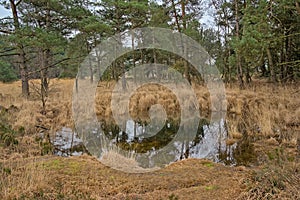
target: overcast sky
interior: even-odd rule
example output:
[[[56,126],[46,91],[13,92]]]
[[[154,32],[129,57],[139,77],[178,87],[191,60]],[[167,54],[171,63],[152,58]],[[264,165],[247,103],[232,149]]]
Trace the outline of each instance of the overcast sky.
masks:
[[[5,17],[12,14],[10,12],[8,9],[6,9],[2,6],[0,6],[0,18]]]
[[[206,9],[206,12],[203,17],[200,21],[205,24],[204,27],[205,28],[213,27],[213,19],[210,15],[209,17],[209,13],[213,11],[211,7],[210,9]],[[0,18],[6,17],[11,15],[11,14],[10,10],[6,9],[2,6],[0,4]]]

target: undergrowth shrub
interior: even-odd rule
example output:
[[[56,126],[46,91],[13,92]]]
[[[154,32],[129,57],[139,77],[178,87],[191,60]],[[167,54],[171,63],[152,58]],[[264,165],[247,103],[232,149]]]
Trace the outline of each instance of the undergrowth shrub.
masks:
[[[6,111],[2,109],[0,112],[1,113],[0,118],[0,144],[2,144],[7,147],[12,145],[16,145],[18,144],[18,140],[16,138],[17,133],[14,131],[8,123],[8,117]]]
[[[18,79],[16,70],[11,67],[9,63],[5,62],[0,60],[0,81],[5,82],[3,83],[12,82]]]
[[[300,164],[295,160],[291,160],[288,155],[283,148],[277,148],[268,152],[268,161],[263,165],[261,169],[254,171],[253,172],[250,179],[253,184],[250,186],[249,190],[241,195],[239,199],[247,199],[251,200],[258,199],[300,199],[300,174],[299,176]]]

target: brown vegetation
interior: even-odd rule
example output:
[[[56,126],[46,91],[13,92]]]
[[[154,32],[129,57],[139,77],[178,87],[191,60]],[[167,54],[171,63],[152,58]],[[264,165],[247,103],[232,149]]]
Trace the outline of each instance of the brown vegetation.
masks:
[[[67,199],[196,199],[223,199],[292,198],[296,199],[300,197],[299,169],[300,97],[298,85],[275,86],[260,82],[254,82],[252,86],[244,90],[240,90],[237,86],[227,86],[226,94],[228,103],[227,118],[227,124],[229,132],[228,144],[233,144],[245,137],[250,138],[258,157],[258,162],[250,167],[227,167],[204,160],[189,159],[172,164],[164,169],[144,174],[128,174],[108,168],[90,156],[63,158],[52,156],[41,156],[45,146],[36,139],[41,131],[53,134],[62,127],[73,127],[71,107],[73,84],[75,80],[53,80],[50,85],[50,91],[44,114],[39,97],[32,93],[28,101],[21,98],[21,84],[17,82],[9,84],[0,84],[0,108],[6,109],[8,123],[12,125],[12,129],[19,130],[17,136],[19,144],[6,147],[0,144],[0,199],[7,199]],[[179,112],[179,105],[170,91],[157,85],[150,85],[146,91],[141,88],[133,95],[129,106],[131,115],[134,119],[149,120],[147,109],[158,102],[166,108],[166,112],[172,116],[176,116]],[[114,84],[104,82],[99,84],[96,101],[97,116],[102,120],[112,120],[110,104],[111,92]],[[210,99],[208,91],[202,86],[196,85],[195,89],[202,117],[210,118]]]

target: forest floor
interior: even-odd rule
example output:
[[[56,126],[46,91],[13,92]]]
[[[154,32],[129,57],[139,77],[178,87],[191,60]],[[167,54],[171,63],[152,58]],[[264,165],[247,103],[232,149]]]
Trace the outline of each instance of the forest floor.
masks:
[[[0,83],[0,170],[0,199],[174,199],[300,199],[300,92],[298,83],[281,86],[257,80],[244,90],[240,90],[235,84],[226,86],[228,133],[229,131],[228,144],[237,143],[245,137],[251,138],[250,143],[246,148],[252,148],[255,159],[248,162],[235,166],[226,166],[220,163],[214,163],[208,160],[194,159],[187,159],[173,163],[162,169],[153,172],[132,174],[112,169],[104,165],[95,158],[85,154],[81,156],[61,157],[49,154],[49,146],[46,139],[39,139],[39,134],[42,129],[52,135],[63,127],[74,127],[71,110],[72,106],[72,96],[74,80],[51,80],[49,95],[46,104],[46,109],[42,110],[41,101],[38,94],[34,92],[34,88],[38,88],[38,81],[31,81],[31,87],[32,93],[27,101],[21,97],[21,87],[20,82],[6,84]],[[176,102],[165,97],[166,90],[156,96],[157,92],[153,90],[151,99],[141,92],[132,97],[134,102],[130,106],[132,117],[144,114],[145,109],[134,104],[139,100],[139,105],[146,107],[153,103],[161,103],[168,105],[167,109],[171,112],[177,109]],[[98,87],[103,90],[97,92],[97,112],[100,119],[111,115],[109,100],[111,96],[110,92],[114,84],[108,83],[101,83]],[[195,85],[194,89],[196,93],[202,115],[209,118],[210,101],[209,94],[203,86]],[[164,100],[158,102],[157,97]],[[243,158],[243,152],[239,153]]]

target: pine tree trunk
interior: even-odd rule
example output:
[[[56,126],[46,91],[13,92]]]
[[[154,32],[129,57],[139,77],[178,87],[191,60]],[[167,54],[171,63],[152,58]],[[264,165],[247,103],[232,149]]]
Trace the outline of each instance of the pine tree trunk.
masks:
[[[134,81],[136,84],[136,71],[135,66],[136,68],[135,59],[135,44],[134,46],[135,38],[134,31],[131,30],[131,38],[132,52],[133,52],[132,55],[133,63],[134,77]]]
[[[18,54],[19,52],[18,59],[19,65],[20,75],[22,83],[22,94],[26,99],[29,95],[29,91],[28,74],[28,70],[26,65],[26,61],[24,49],[23,45],[19,43],[15,44],[18,48]],[[19,32],[20,27],[18,14],[17,12],[17,8],[16,4],[14,0],[10,0],[11,9],[13,16],[14,24],[15,28],[15,32]]]
[[[236,67],[237,73],[240,89],[243,89],[244,87],[243,76],[243,72],[241,63],[241,59],[239,49],[236,49]],[[235,0],[235,11],[236,27],[236,36],[239,41],[240,38],[239,21],[238,10],[238,0]]]
[[[122,58],[120,62],[122,73],[122,87],[123,91],[126,91],[127,87],[126,86],[126,79],[125,74],[126,70],[125,72],[125,67],[123,59]]]
[[[185,31],[187,29],[186,14],[186,2],[183,0],[181,2],[182,16],[183,30]],[[184,61],[184,72],[185,78],[189,81],[187,82],[191,83],[191,79],[189,69],[189,64],[185,59]],[[184,44],[184,55],[187,60],[188,54],[187,44]]]
[[[275,74],[273,61],[271,53],[270,48],[268,48],[266,49],[267,53],[268,61],[269,61],[268,64],[270,65],[268,65],[270,73],[270,77],[272,82],[276,82],[276,76]]]
[[[102,79],[101,72],[102,74],[101,69],[101,60],[100,51],[99,53],[98,48],[95,48],[96,59],[97,63],[97,72],[98,80],[101,81]],[[94,38],[94,42],[96,46],[96,38]]]
[[[29,87],[28,76],[28,72],[27,67],[25,61],[25,54],[23,50],[23,48],[22,46],[19,50],[19,62],[20,62],[19,66],[20,70],[20,74],[22,85],[22,97],[23,95],[26,99],[29,95]]]
[[[297,12],[300,16],[300,3],[296,1],[295,3]]]

